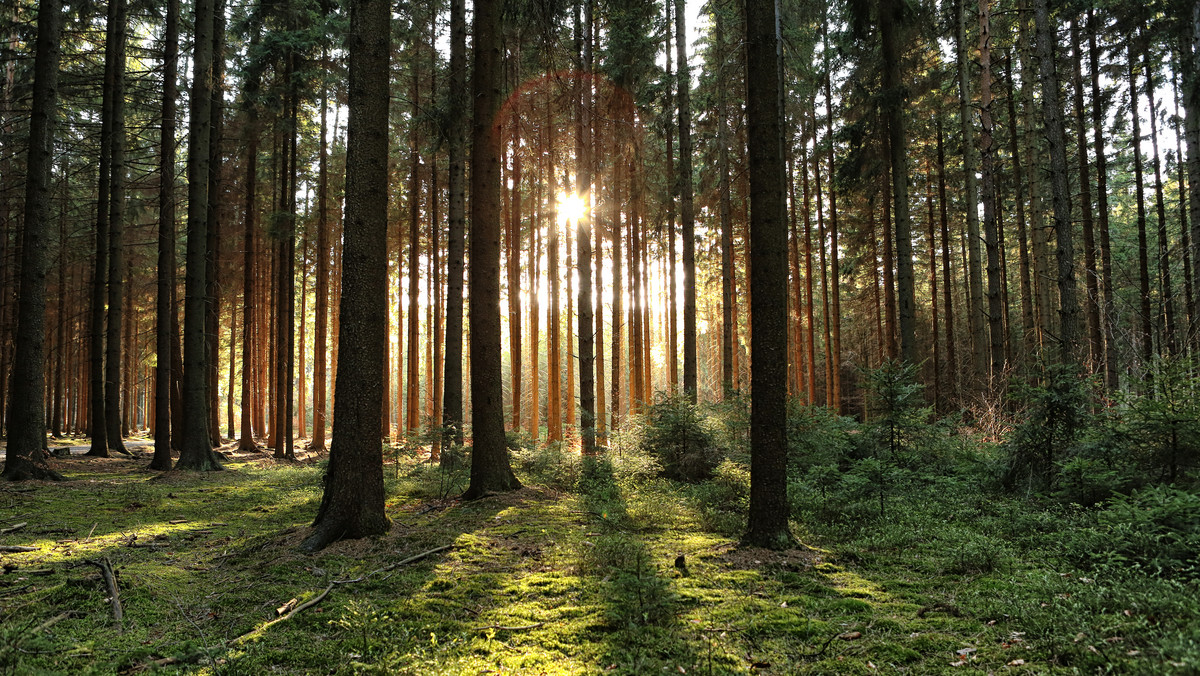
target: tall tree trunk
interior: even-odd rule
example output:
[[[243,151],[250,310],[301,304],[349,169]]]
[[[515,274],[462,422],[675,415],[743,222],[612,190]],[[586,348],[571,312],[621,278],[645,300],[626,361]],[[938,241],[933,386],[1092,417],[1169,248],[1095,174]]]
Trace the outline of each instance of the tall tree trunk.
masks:
[[[546,221],[549,234],[547,256],[547,276],[550,294],[547,323],[547,436],[549,442],[562,441],[562,406],[561,385],[562,381],[560,296],[559,245],[559,227],[556,208],[559,191],[556,178],[555,131],[549,92],[547,92],[546,110],[547,150],[547,168],[548,188],[546,204]]]
[[[1107,188],[1107,160],[1103,132],[1103,125],[1106,118],[1106,106],[1101,95],[1100,80],[1099,50],[1097,44],[1097,35],[1099,28],[1093,10],[1089,6],[1088,15],[1089,57],[1092,103],[1092,122],[1096,160],[1097,190],[1097,219],[1096,227],[1099,231],[1099,242],[1102,301],[1101,317],[1103,325],[1104,347],[1103,356],[1106,386],[1112,392],[1119,386],[1115,332],[1114,299],[1108,218],[1109,214]]]
[[[676,273],[676,200],[678,189],[674,173],[675,165],[674,144],[676,127],[668,112],[675,107],[674,88],[668,85],[665,97],[668,114],[665,122],[666,138],[665,180],[667,191],[666,199],[667,221],[666,241],[667,255],[667,338],[666,355],[668,375],[668,392],[673,396],[678,390],[678,346],[677,323],[678,307]],[[668,82],[673,82],[675,77],[672,64],[673,34],[673,2],[664,2],[666,14],[665,53],[666,64],[665,77]]]
[[[993,392],[999,392],[1005,366],[1004,347],[1006,342],[1003,321],[1004,309],[1002,304],[1000,259],[995,156],[995,146],[993,142],[991,47],[991,36],[989,0],[978,0],[980,75],[980,112],[981,126],[980,149],[983,187],[984,225],[987,266],[987,316],[989,332],[990,388]]]
[[[378,414],[382,406],[383,377],[379,369],[382,353],[387,278],[386,269],[387,172],[390,28],[389,4],[381,0],[352,0],[350,4],[348,156],[346,162],[345,263],[341,277],[346,293],[342,297],[345,334],[342,338],[339,375],[344,381],[335,399],[334,432],[322,499],[311,535],[302,543],[302,549],[316,551],[337,540],[387,533],[390,523],[384,512],[383,468],[378,437]]]
[[[787,453],[786,426],[778,423],[786,416],[787,230],[782,118],[783,109],[781,44],[776,0],[746,0],[747,51],[747,72],[756,74],[747,80],[747,116],[750,127],[751,233],[750,251],[752,344],[751,411],[751,484],[747,531],[742,540],[748,544],[776,548],[789,547],[794,540],[789,530],[786,475]]]
[[[1174,292],[1168,256],[1170,245],[1168,235],[1164,194],[1158,140],[1157,111],[1154,95],[1154,70],[1150,61],[1149,48],[1145,47],[1143,53],[1147,100],[1149,105],[1152,149],[1155,180],[1155,198],[1156,202],[1159,281],[1159,292],[1163,309],[1161,314],[1163,343],[1168,354],[1175,355],[1179,351],[1177,341],[1178,329],[1176,321]]]
[[[718,155],[718,193],[721,243],[722,311],[722,339],[721,343],[722,383],[722,395],[727,396],[734,391],[734,345],[736,314],[734,308],[736,273],[734,262],[733,228],[731,218],[730,189],[730,175],[727,126],[725,56],[725,45],[722,12],[713,12],[714,46],[717,62],[715,77],[717,89],[717,114],[716,118]]]
[[[522,171],[519,127],[520,115],[512,115],[511,158],[512,168],[509,177],[513,185],[509,192],[511,204],[505,230],[507,244],[506,248],[508,292],[507,296],[511,369],[511,406],[512,422],[511,426],[514,430],[520,428],[522,409],[522,369],[520,267],[522,210]],[[536,439],[538,435],[536,405],[538,393],[537,378],[537,360],[538,340],[535,316],[531,316],[532,387],[532,399],[535,411],[531,415],[531,425],[530,434]],[[532,314],[536,314],[536,291],[537,285],[535,280],[530,287],[533,291],[530,300],[533,310]],[[531,245],[529,253],[529,269],[532,276],[535,264],[535,251]]]
[[[684,0],[675,0],[676,38],[678,65],[676,83],[678,91],[679,145],[679,187],[683,250],[684,325],[684,391],[691,401],[696,402],[697,392],[695,255],[693,201],[691,123],[690,98],[690,71],[687,61],[687,41]]]
[[[105,413],[105,373],[104,368],[105,346],[105,311],[111,211],[112,141],[115,131],[114,111],[119,67],[118,54],[123,53],[123,48],[118,48],[118,41],[123,39],[123,3],[119,0],[110,0],[106,17],[104,86],[102,93],[100,147],[95,237],[95,255],[93,263],[89,334],[90,387],[89,406],[90,415],[89,430],[91,445],[87,455],[99,457],[109,457],[109,445],[107,441],[107,417]]]
[[[1085,266],[1085,312],[1088,337],[1088,369],[1094,373],[1102,368],[1104,347],[1101,335],[1099,279],[1097,268],[1091,191],[1090,164],[1088,160],[1082,68],[1082,44],[1078,22],[1074,20],[1070,23],[1073,58],[1073,82],[1075,105],[1076,146],[1078,159],[1081,213]],[[1101,105],[1098,100],[1093,102],[1093,106]]]
[[[463,499],[475,499],[492,492],[519,488],[520,484],[510,468],[504,429],[501,371],[499,289],[500,263],[500,177],[499,166],[500,130],[496,115],[500,102],[503,67],[499,36],[501,21],[502,0],[476,0],[474,16],[474,68],[472,80],[473,107],[471,165],[471,266],[469,282],[471,303],[470,324],[470,347],[473,444],[470,483]]]
[[[609,232],[611,244],[611,256],[612,278],[610,377],[610,425],[613,430],[619,429],[622,409],[622,353],[624,325],[624,306],[623,257],[621,248],[622,234],[621,214],[622,197],[620,191],[622,186],[624,159],[621,150],[623,143],[620,137],[624,132],[624,124],[614,124],[610,139],[611,175],[609,183]],[[620,111],[614,110],[609,119],[619,119]]]
[[[890,160],[894,205],[897,275],[898,308],[900,337],[900,354],[903,361],[916,363],[914,274],[912,260],[911,225],[908,200],[907,137],[905,122],[905,87],[901,81],[900,37],[895,34],[905,22],[903,4],[897,0],[882,0],[880,7],[880,31],[884,66],[883,71],[883,88],[887,93],[887,110]]]
[[[315,314],[313,384],[313,433],[308,447],[318,452],[325,451],[325,438],[327,399],[327,383],[329,291],[329,260],[330,252],[328,212],[328,143],[327,138],[328,84],[323,81],[321,93],[318,172],[316,264]],[[322,61],[328,62],[328,53],[323,48]]]
[[[1136,57],[1135,50],[1131,39],[1127,54],[1128,64],[1130,113],[1132,129],[1132,145],[1134,164],[1134,175],[1136,194],[1138,246],[1138,278],[1140,294],[1139,338],[1140,356],[1143,362],[1142,369],[1149,369],[1154,354],[1153,341],[1153,316],[1151,308],[1149,264],[1143,172],[1143,167],[1140,144],[1141,140],[1140,117],[1137,102]]]
[[[540,196],[543,184],[543,162],[539,152],[538,169],[538,196],[531,221],[530,242],[528,254],[528,273],[530,296],[529,326],[530,388],[529,434],[536,442],[540,437],[541,414],[540,395],[540,322],[541,312],[540,301],[541,275],[540,253],[541,247],[541,201]],[[514,185],[520,186],[518,165],[514,165]],[[513,196],[515,202],[520,203],[521,191],[517,189]]]
[[[835,111],[833,106],[828,37],[828,22],[822,23],[824,60],[824,88],[827,112],[826,118],[829,142],[827,153],[827,160],[829,167],[829,178],[828,187],[829,193],[830,277],[832,281],[830,325],[831,346],[830,351],[831,358],[830,371],[832,376],[831,385],[831,395],[832,405],[835,411],[842,411],[841,363],[842,359],[841,334],[841,314],[839,228],[838,221],[837,191],[835,178],[837,170],[834,155],[835,138],[833,123]]]
[[[156,339],[154,453],[150,468],[163,471],[169,470],[172,464],[171,393],[172,315],[174,311],[176,215],[175,188],[175,143],[178,85],[179,0],[167,0],[164,21],[163,90],[159,144],[159,194],[156,307]]]
[[[1026,179],[1028,185],[1030,242],[1033,270],[1034,296],[1036,300],[1034,307],[1036,326],[1036,346],[1040,351],[1053,336],[1051,273],[1049,267],[1048,243],[1044,223],[1043,192],[1043,165],[1040,148],[1036,134],[1030,132],[1026,137],[1027,148]],[[1021,59],[1021,90],[1023,127],[1031,132],[1035,129],[1034,110],[1034,84],[1038,79],[1034,64],[1034,48],[1030,42],[1028,20],[1023,18],[1019,23],[1018,46]],[[1028,0],[1019,0],[1021,16],[1030,14]]]
[[[104,384],[105,440],[110,450],[126,454],[121,433],[122,332],[125,264],[124,251],[125,187],[125,132],[125,70],[127,14],[125,0],[111,0],[109,31],[113,31],[114,67],[112,85],[112,129],[109,144],[111,178],[110,182],[108,250],[108,299]]]
[[[977,206],[980,201],[975,169],[975,150],[968,67],[967,42],[967,17],[966,0],[956,0],[957,13],[956,38],[957,71],[961,133],[961,149],[965,186],[965,211],[967,235],[968,280],[967,289],[968,293],[967,304],[968,328],[971,337],[973,376],[979,382],[986,381],[988,370],[985,331],[985,322],[982,262],[979,251],[980,235]]]
[[[1019,137],[1017,131],[1019,124],[1016,111],[1016,97],[1013,83],[1014,79],[1011,54],[1011,50],[1006,52],[1005,67],[1005,76],[1007,83],[1007,108],[1010,128],[1009,132],[1010,152],[1013,164],[1013,181],[1015,192],[1015,205],[1017,225],[1019,274],[1022,320],[1022,345],[1024,358],[1028,359],[1033,356],[1036,343],[1036,333],[1029,256],[1025,202],[1025,194]]]
[[[465,237],[465,142],[468,107],[466,52],[466,25],[465,0],[450,0],[450,29],[449,132],[449,161],[446,306],[445,333],[444,387],[442,405],[442,440],[445,445],[463,444],[462,354],[463,330],[463,284]],[[442,463],[447,462],[451,455],[444,453]]]
[[[1186,140],[1187,164],[1188,206],[1191,226],[1190,237],[1192,252],[1193,278],[1200,285],[1200,2],[1193,1],[1191,5],[1190,32],[1181,39],[1181,60],[1186,62],[1183,72],[1183,104],[1186,115],[1183,134]],[[1192,313],[1200,323],[1200,292],[1192,301],[1197,304],[1192,309]],[[1200,344],[1200,332],[1195,340]]]
[[[1062,363],[1078,364],[1079,315],[1074,268],[1074,246],[1071,228],[1070,190],[1067,169],[1065,138],[1062,119],[1063,111],[1059,96],[1059,80],[1055,60],[1056,28],[1050,22],[1048,0],[1034,0],[1037,50],[1042,90],[1041,101],[1044,129],[1049,151],[1057,266],[1057,282],[1059,294],[1059,358]]]
[[[420,358],[419,343],[419,296],[420,254],[419,206],[421,190],[420,161],[418,137],[415,129],[410,129],[411,138],[409,203],[410,207],[408,238],[408,314],[407,359],[405,431],[410,434],[416,431],[419,426],[419,362]],[[420,111],[421,102],[419,78],[419,60],[414,56],[412,70],[412,115],[415,120]]]
[[[187,245],[183,361],[182,426],[181,454],[175,468],[205,471],[221,469],[221,464],[210,443],[208,424],[208,353],[205,336],[207,231],[208,227],[209,175],[213,73],[213,36],[215,21],[215,0],[197,0],[195,4],[193,64],[193,74],[191,91],[188,154],[188,184]]]
[[[947,382],[949,390],[947,396],[952,406],[958,404],[959,390],[959,372],[958,368],[955,336],[953,302],[953,288],[951,270],[951,252],[948,222],[948,205],[946,192],[945,159],[943,137],[943,121],[940,111],[936,118],[937,140],[938,190],[940,225],[942,244],[943,308],[947,350],[946,359]]]
[[[63,479],[49,465],[44,451],[46,427],[44,418],[45,302],[46,252],[49,238],[50,182],[53,159],[55,119],[57,115],[57,84],[64,17],[60,0],[41,0],[38,11],[28,152],[26,167],[24,217],[22,235],[24,250],[18,289],[17,325],[14,334],[13,368],[9,401],[6,457],[2,477],[9,480],[40,479]]]
[[[827,248],[826,239],[827,233],[824,216],[821,162],[819,155],[812,161],[815,177],[816,204],[819,247],[819,260],[822,300],[822,316],[825,380],[824,385],[826,407],[833,407],[832,389],[833,371],[833,361],[831,352],[832,344],[830,326],[829,268],[827,264]],[[812,116],[814,124],[814,142],[816,137],[815,124],[816,118],[814,109]]]
[[[589,233],[591,226],[590,204],[592,195],[591,186],[591,159],[590,154],[592,126],[591,112],[592,88],[590,78],[574,78],[576,89],[573,93],[574,113],[575,153],[577,164],[577,195],[586,201],[583,213],[576,223],[576,260],[578,277],[577,322],[581,455],[588,456],[596,453],[594,355],[594,348],[592,335],[593,317],[592,290],[592,248]],[[576,70],[583,74],[586,60],[590,55],[590,41],[583,35],[588,26],[581,22],[581,6],[584,0],[575,0],[573,4],[574,16],[574,49]],[[668,64],[667,69],[669,78],[670,41],[669,37],[667,41]],[[668,156],[668,174],[671,161]]]
[[[897,312],[895,279],[896,261],[894,250],[892,211],[892,198],[890,186],[886,185],[890,180],[891,169],[885,169],[885,185],[883,189],[883,233],[881,238],[883,242],[883,251],[885,323],[887,353],[888,359],[897,359],[899,355],[899,346],[897,342]]]
[[[1195,301],[1195,294],[1188,213],[1187,189],[1185,163],[1182,148],[1182,137],[1186,134],[1180,108],[1179,63],[1175,61],[1172,65],[1172,84],[1174,104],[1174,129],[1176,137],[1176,160],[1181,246],[1183,250],[1183,269],[1185,296],[1184,309],[1186,334],[1182,346],[1189,351],[1193,351],[1198,335],[1200,316],[1194,311]]]
[[[806,347],[807,382],[806,402],[810,407],[816,404],[815,330],[814,282],[812,250],[813,246],[811,220],[811,210],[809,186],[809,163],[807,139],[801,138],[801,163],[804,234],[806,331],[805,343]]]
[[[210,107],[211,131],[209,148],[210,158],[208,167],[209,195],[207,212],[208,216],[205,301],[205,329],[208,353],[208,385],[207,389],[210,443],[215,447],[221,444],[219,418],[219,387],[220,345],[219,335],[220,315],[220,286],[218,276],[221,267],[220,252],[222,237],[221,227],[224,203],[224,182],[221,167],[223,159],[221,146],[224,131],[223,120],[225,0],[217,0],[214,17],[213,46],[212,102]]]
[[[935,233],[935,213],[934,209],[932,169],[926,160],[926,167],[927,239],[929,262],[929,271],[931,318],[932,365],[933,403],[935,412],[942,410],[942,385],[944,372],[941,366],[941,346],[939,333],[937,247]]]

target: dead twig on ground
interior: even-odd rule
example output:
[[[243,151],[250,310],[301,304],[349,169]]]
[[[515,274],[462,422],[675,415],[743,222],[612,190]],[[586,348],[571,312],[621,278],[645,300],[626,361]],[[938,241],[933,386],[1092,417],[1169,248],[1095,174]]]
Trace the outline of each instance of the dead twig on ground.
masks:
[[[86,563],[100,568],[109,593],[109,600],[112,607],[114,618],[123,629],[123,610],[120,599],[120,595],[114,570],[110,562],[106,557],[98,561],[90,560]]]

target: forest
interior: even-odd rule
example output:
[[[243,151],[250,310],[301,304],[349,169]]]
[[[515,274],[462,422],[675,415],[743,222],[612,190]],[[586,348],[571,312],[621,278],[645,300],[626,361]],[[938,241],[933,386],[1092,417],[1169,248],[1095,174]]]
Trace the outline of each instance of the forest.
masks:
[[[0,673],[761,674],[986,673],[1200,674],[1200,0],[954,0],[271,0],[17,0],[0,7],[0,506]]]

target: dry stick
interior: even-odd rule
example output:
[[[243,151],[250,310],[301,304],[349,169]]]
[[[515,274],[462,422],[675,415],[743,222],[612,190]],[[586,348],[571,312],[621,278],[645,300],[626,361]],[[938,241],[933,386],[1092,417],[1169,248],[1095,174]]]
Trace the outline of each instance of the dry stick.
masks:
[[[234,645],[239,644],[249,637],[261,633],[273,625],[285,621],[289,619],[301,611],[318,603],[325,598],[337,583],[336,581],[330,583],[321,593],[312,599],[304,603],[297,606],[286,614],[274,619],[259,627],[233,639],[230,643]]]
[[[295,607],[283,615],[259,627],[233,639],[230,643],[234,645],[241,643],[250,636],[261,633],[273,625],[287,620],[304,610],[317,604],[325,598],[336,585],[349,584],[366,580],[373,575],[392,570],[399,567],[422,559],[432,554],[451,548],[455,545],[451,544],[438,547],[407,558],[399,562],[371,572],[361,577],[357,578],[332,581],[321,593],[312,599]]]
[[[0,552],[11,553],[31,552],[38,551],[39,547],[23,546],[9,546],[0,546]]]
[[[120,600],[119,591],[116,580],[115,575],[110,562],[106,557],[98,561],[87,561],[92,565],[99,567],[101,570],[109,592],[114,618],[119,624],[123,626],[123,611]]]
[[[21,522],[7,528],[0,529],[0,534],[5,534],[13,532],[18,530],[28,525],[28,522]]]

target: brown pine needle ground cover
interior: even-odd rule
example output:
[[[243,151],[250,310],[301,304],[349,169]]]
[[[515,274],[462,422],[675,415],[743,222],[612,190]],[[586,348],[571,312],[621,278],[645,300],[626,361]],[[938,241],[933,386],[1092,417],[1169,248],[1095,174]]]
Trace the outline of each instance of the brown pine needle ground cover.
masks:
[[[1188,671],[1199,652],[1184,645],[1167,655],[1165,638],[1147,639],[1147,607],[1077,605],[1100,585],[1057,571],[1003,543],[995,561],[975,550],[937,551],[948,546],[918,529],[879,530],[850,542],[817,542],[797,523],[796,530],[811,547],[782,553],[740,549],[730,534],[733,517],[693,488],[653,478],[625,462],[584,468],[568,454],[520,457],[527,489],[465,504],[456,500],[463,472],[444,472],[401,454],[387,472],[391,533],[378,539],[340,542],[314,557],[296,552],[320,499],[320,463],[277,464],[261,455],[234,455],[224,473],[149,472],[145,449],[134,459],[72,458],[56,461],[67,482],[0,485],[0,529],[27,524],[0,536],[0,545],[34,547],[35,551],[0,554],[0,673],[404,674],[1069,673],[1109,667],[1124,672]],[[100,564],[107,560],[114,571],[124,620],[118,622]]]

